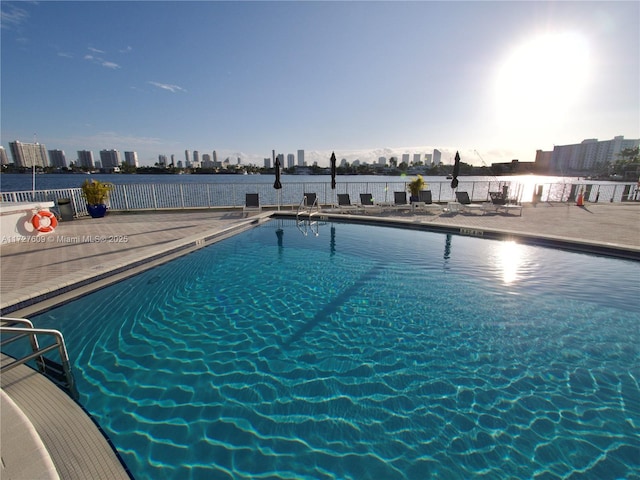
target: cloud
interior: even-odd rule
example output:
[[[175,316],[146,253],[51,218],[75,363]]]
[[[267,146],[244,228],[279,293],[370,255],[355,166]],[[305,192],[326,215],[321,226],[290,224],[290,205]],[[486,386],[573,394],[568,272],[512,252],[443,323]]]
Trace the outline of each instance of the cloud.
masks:
[[[89,54],[86,54],[83,58],[86,60],[110,69],[118,69],[122,67],[117,63],[105,60],[103,58]],[[89,48],[90,51],[95,52],[101,52],[95,49]]]
[[[60,57],[69,58],[73,58],[73,55],[67,52],[59,52],[56,54]]]
[[[27,11],[12,4],[2,3],[0,11],[0,26],[4,28],[20,27],[29,17],[29,13]]]
[[[180,91],[185,92],[187,90],[177,85],[170,84],[166,84],[153,81],[146,82],[161,89],[167,90],[172,92],[173,93]]]
[[[88,50],[94,53],[101,54],[107,53],[106,52],[92,47],[88,47]]]
[[[119,53],[129,53],[134,49],[130,46],[127,46],[126,48],[119,50]]]
[[[103,66],[107,68],[113,69],[117,69],[121,68],[120,65],[116,64],[117,63],[107,61],[104,61],[100,64]]]

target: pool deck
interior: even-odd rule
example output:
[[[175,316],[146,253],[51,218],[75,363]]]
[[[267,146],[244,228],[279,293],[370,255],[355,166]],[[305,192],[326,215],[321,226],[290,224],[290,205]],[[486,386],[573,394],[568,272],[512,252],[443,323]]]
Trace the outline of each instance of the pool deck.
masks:
[[[237,209],[110,214],[102,219],[83,218],[60,223],[55,231],[32,242],[5,243],[11,239],[4,238],[0,250],[0,306],[3,316],[28,318],[55,305],[114,282],[135,272],[143,270],[266,221],[276,212],[268,210],[246,217]],[[130,478],[98,428],[72,399],[41,375],[24,365],[2,375],[3,397],[0,477],[4,479],[43,478],[83,479],[88,478]],[[491,238],[512,238],[534,243],[631,258],[640,259],[640,203],[590,204],[580,208],[574,204],[525,204],[521,216],[510,214],[384,212],[380,214],[344,214],[331,209],[323,212],[327,219],[336,218],[435,230]],[[295,219],[295,212],[290,208],[279,211],[279,215]],[[14,432],[31,432],[21,436]]]

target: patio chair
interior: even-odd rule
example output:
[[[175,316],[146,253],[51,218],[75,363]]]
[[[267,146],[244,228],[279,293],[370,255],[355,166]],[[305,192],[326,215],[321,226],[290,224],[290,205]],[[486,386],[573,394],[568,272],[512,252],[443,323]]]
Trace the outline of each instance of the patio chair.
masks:
[[[315,208],[318,206],[317,201],[317,197],[316,193],[305,193],[303,194],[304,198],[304,205],[310,209]]]
[[[492,209],[496,212],[501,212],[508,213],[518,211],[519,215],[522,216],[522,206],[515,203],[511,203],[507,196],[502,192],[489,192],[491,203],[485,209]]]
[[[485,208],[483,204],[479,203],[472,203],[469,197],[468,192],[464,191],[456,191],[456,198],[458,203],[462,205],[462,210],[465,211],[475,211],[473,212],[479,211],[483,213]]]
[[[365,212],[375,212],[379,213],[382,212],[382,207],[374,202],[372,194],[368,193],[360,193],[360,200],[361,206]]]
[[[411,205],[407,201],[407,192],[403,191],[398,192],[397,190],[394,194],[394,203],[392,207],[393,210],[407,210],[411,209]]]
[[[419,208],[427,211],[432,210],[436,210],[440,211],[443,209],[440,205],[433,203],[432,198],[432,192],[429,190],[421,190],[418,197],[420,204]]]
[[[337,194],[338,203],[338,207],[341,212],[346,212],[351,211],[356,212],[358,208],[356,205],[352,205],[351,203],[349,194]]]
[[[259,194],[255,193],[246,193],[245,204],[243,208],[243,214],[247,215],[251,212],[261,212],[261,207],[259,201]]]

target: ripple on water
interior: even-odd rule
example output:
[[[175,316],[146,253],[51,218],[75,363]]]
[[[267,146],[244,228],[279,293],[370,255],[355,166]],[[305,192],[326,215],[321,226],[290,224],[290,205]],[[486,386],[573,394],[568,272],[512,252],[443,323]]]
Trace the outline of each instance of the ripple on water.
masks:
[[[408,480],[431,478],[559,478],[582,474],[595,478],[622,478],[638,471],[637,429],[640,424],[639,315],[624,298],[619,306],[593,293],[599,278],[580,266],[591,257],[577,256],[566,262],[554,251],[549,262],[543,249],[522,246],[526,259],[519,280],[503,291],[494,251],[501,243],[453,236],[449,258],[443,261],[444,235],[387,229],[375,239],[365,227],[336,224],[333,255],[328,236],[308,239],[294,229],[284,231],[284,248],[278,249],[273,228],[261,227],[111,287],[107,296],[90,296],[37,319],[39,326],[63,329],[70,348],[82,402],[109,435],[138,480],[159,478],[210,479],[282,478]],[[637,266],[617,263],[606,287],[622,297],[629,285],[618,280],[639,273]],[[562,287],[580,281],[583,274],[591,283],[584,289]],[[547,281],[529,277],[541,274]]]

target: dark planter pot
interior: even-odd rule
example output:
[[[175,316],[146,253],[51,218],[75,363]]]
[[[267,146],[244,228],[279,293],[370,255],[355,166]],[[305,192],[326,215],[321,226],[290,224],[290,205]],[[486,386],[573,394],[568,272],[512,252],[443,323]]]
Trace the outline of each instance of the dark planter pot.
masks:
[[[419,197],[417,196],[412,196],[411,194],[410,199],[410,203],[413,202],[417,202],[419,201]]]
[[[99,204],[93,205],[87,204],[87,210],[92,218],[100,218],[104,217],[107,211],[107,206],[104,204]]]

